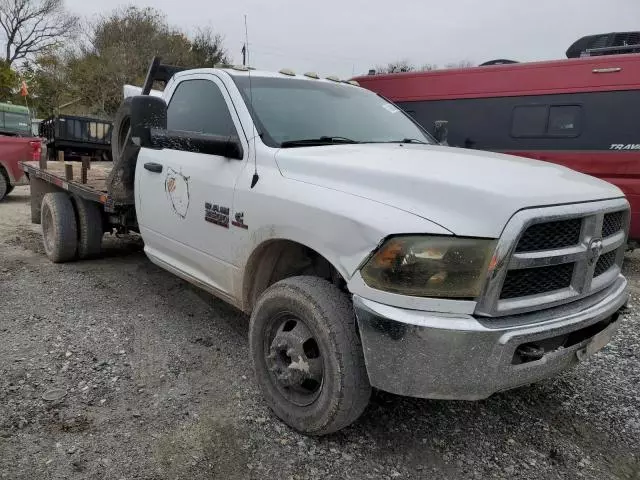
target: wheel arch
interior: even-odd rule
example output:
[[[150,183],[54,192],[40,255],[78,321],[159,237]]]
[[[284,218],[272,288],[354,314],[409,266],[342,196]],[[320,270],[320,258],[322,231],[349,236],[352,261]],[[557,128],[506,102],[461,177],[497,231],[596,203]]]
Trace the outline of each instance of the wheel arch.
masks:
[[[345,267],[341,265],[338,256],[312,245],[307,242],[283,237],[267,239],[261,242],[253,249],[246,262],[242,274],[241,288],[243,310],[250,314],[260,294],[273,284],[286,278],[301,275],[311,275],[329,280],[340,288],[346,290],[346,282],[350,277]]]

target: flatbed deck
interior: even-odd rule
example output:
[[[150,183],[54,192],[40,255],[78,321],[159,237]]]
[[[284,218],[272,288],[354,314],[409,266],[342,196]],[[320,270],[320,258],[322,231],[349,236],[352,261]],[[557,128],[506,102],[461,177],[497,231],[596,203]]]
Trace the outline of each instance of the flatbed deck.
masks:
[[[21,163],[23,170],[30,176],[36,177],[89,200],[95,201],[111,207],[125,205],[127,204],[112,201],[107,191],[106,181],[113,167],[113,162],[106,161],[100,161],[90,162],[90,167],[87,171],[87,178],[86,183],[82,183],[82,178],[81,174],[82,162],[71,162],[47,161],[47,169],[42,169],[37,161]],[[67,180],[65,169],[67,164],[71,164],[73,169],[73,180]]]

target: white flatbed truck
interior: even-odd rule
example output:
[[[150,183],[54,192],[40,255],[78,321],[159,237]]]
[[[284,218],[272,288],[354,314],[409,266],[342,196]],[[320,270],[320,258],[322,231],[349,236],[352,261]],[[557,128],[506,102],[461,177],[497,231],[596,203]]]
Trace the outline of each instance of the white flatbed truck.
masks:
[[[237,68],[185,70],[164,66],[155,59],[142,89],[131,87],[114,123],[113,167],[92,163],[85,182],[67,177],[61,166],[23,163],[31,183],[33,220],[42,222],[45,251],[54,263],[98,255],[104,232],[139,231],[149,260],[251,314],[249,341],[258,384],[274,413],[295,429],[314,436],[334,432],[355,421],[367,405],[372,387],[399,394],[426,398],[474,400],[555,375],[602,348],[611,339],[629,295],[621,271],[629,223],[629,203],[617,187],[553,164],[495,154],[440,146],[410,118],[388,101],[358,86],[311,74],[273,73]],[[156,80],[167,82],[163,92],[150,91]]]

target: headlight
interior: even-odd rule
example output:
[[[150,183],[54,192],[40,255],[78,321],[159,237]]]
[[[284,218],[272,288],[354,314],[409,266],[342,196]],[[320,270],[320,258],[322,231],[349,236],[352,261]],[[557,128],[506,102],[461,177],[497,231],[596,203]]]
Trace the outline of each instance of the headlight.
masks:
[[[403,236],[389,239],[367,262],[361,270],[362,277],[368,286],[384,291],[406,295],[425,297],[474,298],[479,295],[488,271],[496,244],[495,240],[450,237],[442,236]]]

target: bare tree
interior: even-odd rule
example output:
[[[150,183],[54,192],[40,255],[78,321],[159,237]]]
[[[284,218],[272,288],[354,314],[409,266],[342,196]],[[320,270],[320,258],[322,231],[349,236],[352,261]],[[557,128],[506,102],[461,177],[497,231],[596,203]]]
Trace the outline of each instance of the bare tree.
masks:
[[[9,66],[17,60],[23,59],[55,46],[75,34],[79,19],[65,10],[63,0],[0,0],[0,26],[4,33],[6,45],[5,50],[5,60]]]
[[[474,66],[472,62],[468,60],[460,60],[462,61],[448,63],[446,66],[447,69],[462,68],[470,68]]]
[[[388,63],[387,65],[380,65],[375,68],[375,72],[378,74],[396,73],[405,72],[416,72],[437,70],[439,68],[437,64],[427,63],[420,66],[417,66],[411,63],[407,60],[400,60]],[[469,60],[462,60],[460,61],[447,63],[444,68],[448,69],[459,68],[470,68],[475,65]]]
[[[376,72],[380,74],[391,73],[408,72],[415,71],[416,67],[407,60],[399,60],[397,61],[391,62],[384,66],[376,66]]]
[[[407,60],[399,60],[397,61],[388,63],[387,65],[380,65],[376,66],[375,70],[377,74],[397,73],[406,72],[416,72],[437,70],[439,65],[430,63],[426,63],[420,66],[417,66],[411,63]]]
[[[431,71],[439,69],[437,64],[433,64],[427,63],[425,64],[424,64],[418,69],[421,71]]]

